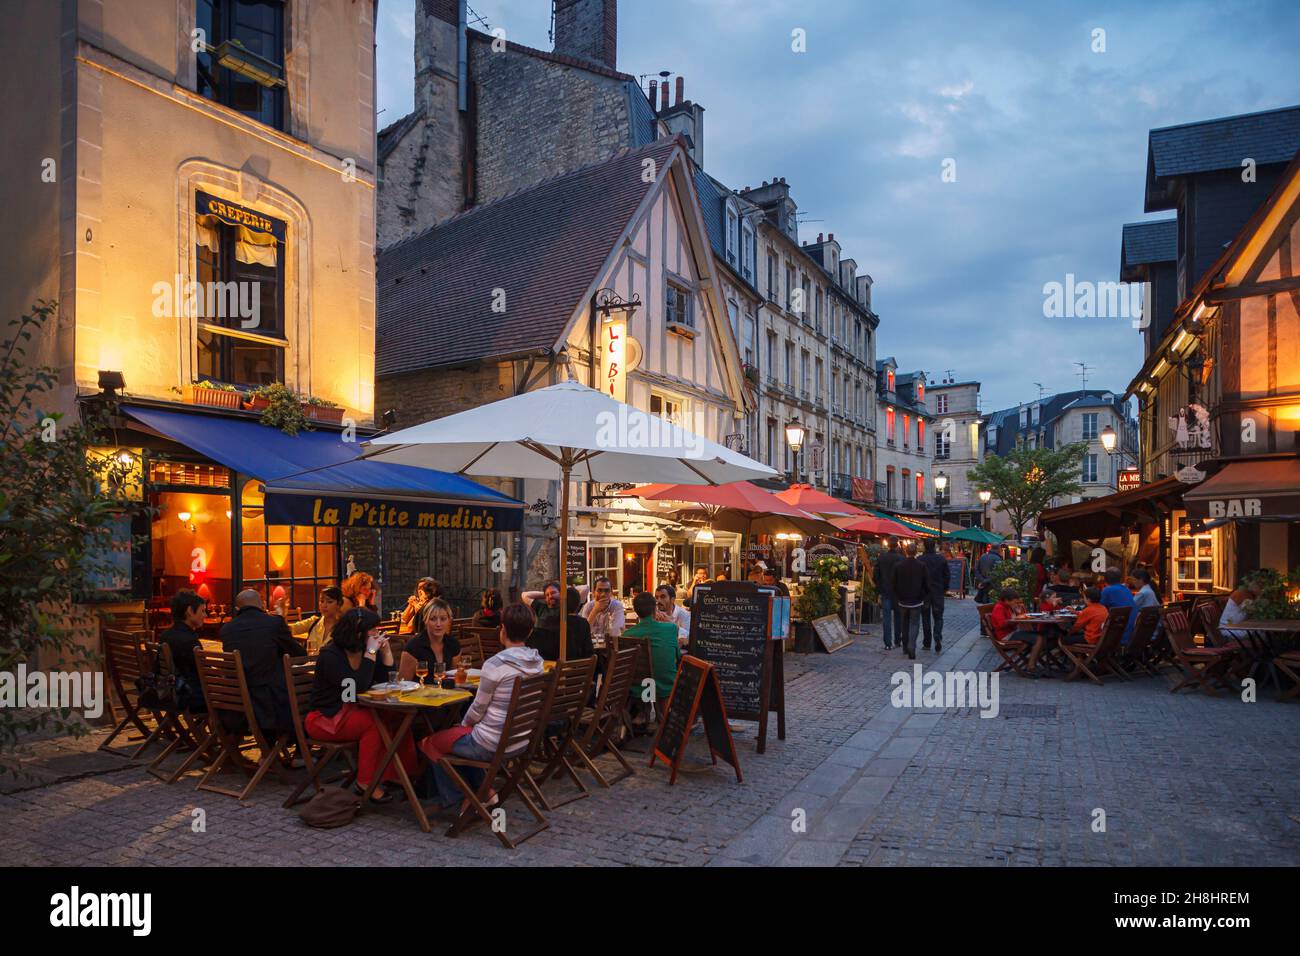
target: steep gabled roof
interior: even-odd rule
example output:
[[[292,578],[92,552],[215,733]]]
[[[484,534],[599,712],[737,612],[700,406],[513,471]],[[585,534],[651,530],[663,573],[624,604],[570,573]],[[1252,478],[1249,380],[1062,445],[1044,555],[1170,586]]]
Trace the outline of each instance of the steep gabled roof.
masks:
[[[378,161],[382,164],[405,135],[423,116],[423,111],[415,110],[379,131],[377,135],[378,151]]]
[[[543,182],[467,212],[382,251],[378,259],[376,375],[382,376],[466,363],[555,346],[654,182],[645,182],[643,160],[653,159],[656,171],[669,161],[681,140],[672,137],[635,151],[623,151],[610,159]]]

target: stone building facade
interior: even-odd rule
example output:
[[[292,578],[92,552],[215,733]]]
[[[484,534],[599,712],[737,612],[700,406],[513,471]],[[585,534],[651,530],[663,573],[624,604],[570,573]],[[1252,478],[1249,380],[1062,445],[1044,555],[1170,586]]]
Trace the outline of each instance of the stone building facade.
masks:
[[[923,371],[900,373],[896,360],[891,356],[877,362],[877,432],[880,437],[877,466],[877,504],[889,511],[905,515],[928,515],[931,511],[933,488],[929,471],[932,460],[929,442],[935,422],[926,404],[927,379]]]
[[[925,404],[933,422],[932,474],[937,476],[941,471],[948,479],[946,492],[941,496],[935,491],[936,508],[942,499],[945,520],[964,526],[982,527],[984,507],[979,498],[979,489],[968,480],[967,472],[983,460],[983,444],[980,438],[981,413],[979,408],[980,382],[971,381],[959,382],[948,376],[930,384],[925,393]]]
[[[464,3],[457,0],[418,0],[415,13],[415,109],[379,133],[380,191],[378,206],[379,246],[383,248],[478,204],[488,203],[546,179],[608,158],[622,148],[639,148],[654,140],[659,132],[653,112],[635,77],[616,70],[616,3],[612,0],[575,0],[556,3],[555,49],[548,52],[527,47],[501,37],[465,28]]]

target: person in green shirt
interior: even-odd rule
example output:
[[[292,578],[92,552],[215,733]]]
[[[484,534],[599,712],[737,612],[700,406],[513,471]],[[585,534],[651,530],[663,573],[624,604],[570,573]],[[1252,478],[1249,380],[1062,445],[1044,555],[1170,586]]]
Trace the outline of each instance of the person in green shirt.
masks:
[[[656,604],[654,594],[643,590],[633,599],[633,607],[638,619],[638,623],[623,632],[625,636],[644,638],[648,639],[656,688],[656,700],[661,707],[666,704],[676,677],[678,652],[678,626],[670,621],[655,620]],[[641,695],[641,688],[633,687],[633,694],[638,700]]]

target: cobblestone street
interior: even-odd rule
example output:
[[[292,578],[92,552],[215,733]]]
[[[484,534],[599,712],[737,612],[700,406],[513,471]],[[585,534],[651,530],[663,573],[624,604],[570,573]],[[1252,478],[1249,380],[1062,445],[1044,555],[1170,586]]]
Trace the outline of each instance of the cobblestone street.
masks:
[[[875,629],[835,655],[790,655],[787,659],[787,741],[775,741],[772,726],[766,755],[755,754],[751,724],[737,740],[745,781],[737,786],[729,768],[686,774],[670,790],[665,769],[645,769],[646,755],[630,754],[637,776],[548,814],[552,827],[511,853],[482,827],[456,840],[421,833],[403,802],[360,815],[349,828],[313,831],[280,806],[288,788],[272,780],[257,790],[250,804],[194,790],[192,780],[168,787],[118,757],[92,753],[101,736],[39,743],[28,767],[37,776],[0,779],[0,863],[52,865],[175,864],[348,865],[373,863],[527,865],[882,865],[893,864],[1244,865],[1300,863],[1300,709],[1264,695],[1259,703],[1168,691],[1172,677],[1095,686],[1051,680],[1003,679],[998,717],[985,720],[973,709],[920,712],[890,706],[890,676],[909,664],[898,650],[885,652]],[[989,670],[997,658],[977,633],[973,602],[949,601],[942,669]],[[1105,810],[1105,832],[1094,832],[1095,810]],[[195,809],[204,811],[206,830],[194,833]],[[919,650],[918,660],[930,668],[935,656]]]

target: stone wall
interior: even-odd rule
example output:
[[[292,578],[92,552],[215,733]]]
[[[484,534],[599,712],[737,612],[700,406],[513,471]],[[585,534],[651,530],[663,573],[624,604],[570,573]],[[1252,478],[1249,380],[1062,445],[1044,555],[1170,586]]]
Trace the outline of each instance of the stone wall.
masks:
[[[486,203],[559,174],[606,159],[631,142],[630,119],[625,82],[511,49],[494,52],[490,44],[478,40],[470,44],[470,64],[477,102],[476,203]]]

